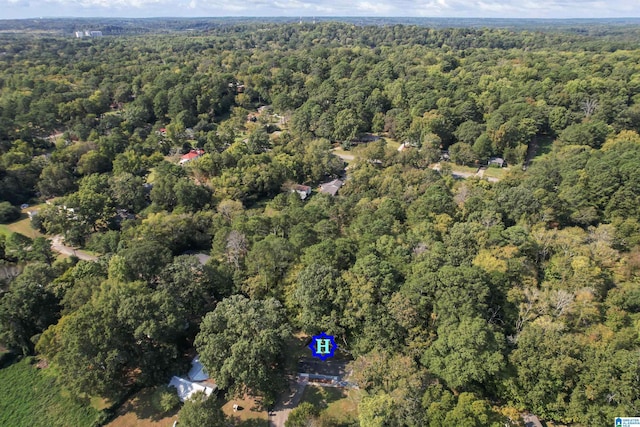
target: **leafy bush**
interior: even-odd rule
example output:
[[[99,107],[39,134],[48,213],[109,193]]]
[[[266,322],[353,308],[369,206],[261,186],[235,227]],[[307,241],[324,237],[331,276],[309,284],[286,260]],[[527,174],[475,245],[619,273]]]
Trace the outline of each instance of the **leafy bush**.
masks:
[[[307,402],[303,402],[297,407],[292,410],[285,424],[286,427],[304,427],[308,425],[311,420],[318,416],[319,411],[311,403]]]
[[[158,411],[164,413],[169,412],[177,408],[180,403],[180,401],[175,389],[171,387],[165,385],[157,387],[153,394],[151,399],[153,407]]]
[[[12,222],[16,220],[20,217],[20,210],[16,207],[12,205],[8,202],[0,202],[0,223],[6,224]]]

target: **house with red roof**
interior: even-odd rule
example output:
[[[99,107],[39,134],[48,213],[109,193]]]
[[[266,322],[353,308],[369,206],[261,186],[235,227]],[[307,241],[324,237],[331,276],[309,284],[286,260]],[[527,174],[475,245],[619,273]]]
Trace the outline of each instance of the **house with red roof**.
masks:
[[[190,152],[182,156],[180,161],[179,162],[180,165],[183,165],[205,154],[205,151],[202,149],[197,149],[195,150],[190,150]]]

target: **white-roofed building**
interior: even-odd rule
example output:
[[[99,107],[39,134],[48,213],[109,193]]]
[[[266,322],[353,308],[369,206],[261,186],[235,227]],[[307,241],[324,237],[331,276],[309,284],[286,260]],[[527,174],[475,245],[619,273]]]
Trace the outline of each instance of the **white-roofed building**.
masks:
[[[200,382],[209,379],[209,376],[204,367],[199,360],[199,356],[197,356],[191,362],[192,366],[188,374],[188,376],[191,381]]]
[[[195,393],[200,391],[205,393],[205,395],[210,396],[215,390],[216,387],[212,387],[207,385],[202,385],[180,377],[173,376],[169,384],[170,387],[174,387],[176,388],[179,399],[183,402],[189,399]]]

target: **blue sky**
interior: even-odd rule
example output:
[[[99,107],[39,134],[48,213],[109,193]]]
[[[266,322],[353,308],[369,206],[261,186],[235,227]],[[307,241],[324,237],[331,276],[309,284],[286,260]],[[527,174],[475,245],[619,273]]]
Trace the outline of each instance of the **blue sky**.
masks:
[[[198,17],[221,16],[382,16],[527,18],[581,18],[640,17],[640,0],[414,0],[227,0],[0,0],[0,19],[66,16],[89,17]]]

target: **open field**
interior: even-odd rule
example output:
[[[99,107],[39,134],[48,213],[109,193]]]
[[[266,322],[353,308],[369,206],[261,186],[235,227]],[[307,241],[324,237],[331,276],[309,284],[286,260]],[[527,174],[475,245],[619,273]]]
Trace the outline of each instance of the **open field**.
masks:
[[[58,384],[53,376],[45,370],[39,369],[32,365],[32,358],[25,359],[6,368],[0,370],[0,383],[3,391],[0,395],[0,425],[7,426],[51,427],[84,426],[90,427],[99,425],[104,415],[88,403],[79,402],[66,395]]]
[[[23,213],[18,221],[8,224],[4,224],[0,225],[0,233],[7,235],[11,233],[18,233],[33,239],[34,238],[44,236],[39,231],[32,228],[30,224],[30,220],[27,214]]]
[[[47,205],[43,203],[44,204],[34,205],[22,210],[20,218],[16,221],[9,224],[0,224],[0,233],[2,234],[19,233],[30,238],[42,237],[43,235],[38,231],[32,228],[28,214],[28,212],[41,209],[43,207]]]

